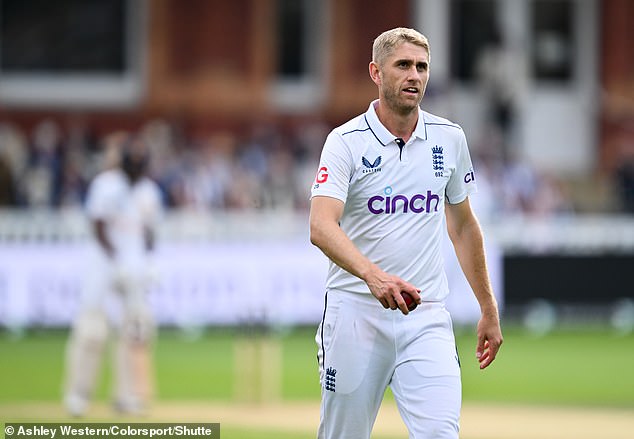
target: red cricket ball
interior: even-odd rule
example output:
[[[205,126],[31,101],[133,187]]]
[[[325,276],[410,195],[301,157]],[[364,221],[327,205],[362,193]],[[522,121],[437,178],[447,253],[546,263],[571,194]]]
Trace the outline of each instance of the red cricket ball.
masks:
[[[404,299],[409,311],[413,311],[418,305],[418,304],[410,294],[404,291],[400,291],[403,298]]]

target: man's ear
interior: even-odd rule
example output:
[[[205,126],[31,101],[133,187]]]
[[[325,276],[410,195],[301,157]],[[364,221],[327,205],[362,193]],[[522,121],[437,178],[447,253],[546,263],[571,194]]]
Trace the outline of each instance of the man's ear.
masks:
[[[377,86],[381,85],[381,76],[380,71],[378,65],[374,62],[370,62],[369,67],[369,74],[372,80]]]

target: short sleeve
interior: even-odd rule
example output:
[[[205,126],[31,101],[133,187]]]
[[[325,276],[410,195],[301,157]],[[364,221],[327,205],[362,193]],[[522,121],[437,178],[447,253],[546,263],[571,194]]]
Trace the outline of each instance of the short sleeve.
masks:
[[[446,188],[446,194],[447,202],[451,204],[457,204],[465,200],[471,194],[477,192],[477,187],[475,181],[475,175],[464,132],[460,129],[457,141],[456,158],[456,168],[449,181]]]
[[[347,146],[339,134],[331,132],[327,138],[323,148],[316,176],[311,189],[311,198],[317,196],[326,196],[338,199],[345,203],[346,201],[353,168],[351,155]]]
[[[103,174],[96,177],[90,185],[88,189],[86,201],[86,212],[89,218],[93,220],[101,219],[105,219],[112,215],[118,209],[117,200],[117,185],[110,175]]]

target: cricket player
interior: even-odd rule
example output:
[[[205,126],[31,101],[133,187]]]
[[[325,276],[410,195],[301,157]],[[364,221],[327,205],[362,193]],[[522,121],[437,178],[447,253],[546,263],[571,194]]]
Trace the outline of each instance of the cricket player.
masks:
[[[78,317],[74,323],[67,348],[67,371],[64,400],[67,410],[74,416],[83,416],[88,407],[96,382],[98,372],[111,329],[116,329],[116,345],[114,351],[114,403],[117,410],[123,413],[138,414],[143,410],[150,396],[152,387],[150,348],[155,329],[147,301],[146,293],[153,276],[151,259],[154,246],[155,227],[162,213],[162,203],[158,186],[145,175],[148,159],[147,147],[140,138],[132,137],[124,141],[120,166],[107,170],[96,176],[89,186],[86,204],[86,210],[94,232],[94,242]],[[121,311],[120,321],[113,323],[107,313],[107,304],[115,296]]]
[[[444,303],[449,291],[441,254],[441,243],[445,224],[464,273],[480,305],[481,315],[477,328],[476,356],[481,369],[487,368],[495,358],[503,341],[497,305],[488,276],[481,229],[469,203],[469,195],[475,192],[475,175],[464,134],[460,126],[419,109],[430,74],[430,50],[428,40],[414,29],[398,28],[383,32],[374,42],[369,75],[378,88],[378,99],[371,103],[367,111],[333,130],[326,139],[312,191],[310,218],[310,240],[330,259],[324,314],[316,335],[322,392],[321,415],[318,438],[368,439],[387,386],[391,387],[402,418],[412,439],[458,438],[461,397],[460,363],[456,349],[451,320]],[[401,292],[409,294],[419,306],[410,312]]]

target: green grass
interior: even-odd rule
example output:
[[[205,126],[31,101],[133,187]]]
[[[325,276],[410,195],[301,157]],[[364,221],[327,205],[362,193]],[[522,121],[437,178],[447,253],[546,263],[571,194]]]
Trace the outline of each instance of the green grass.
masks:
[[[177,399],[181,398],[194,399],[225,399],[231,397],[233,378],[233,347],[234,337],[229,333],[222,332],[208,335],[196,340],[184,338],[178,333],[171,332],[160,336],[156,349],[156,373],[158,388],[158,395],[165,399]]]
[[[64,336],[59,332],[53,333],[37,333],[29,334],[24,338],[15,338],[6,333],[0,334],[0,401],[5,402],[29,400],[51,400],[59,397],[61,390],[63,367]]]
[[[475,358],[475,337],[472,329],[458,331],[457,341],[462,363],[464,401],[626,407],[634,407],[634,335],[618,336],[607,330],[563,330],[541,337],[534,337],[517,328],[505,330],[505,342],[496,362],[487,370],[479,371]],[[234,362],[234,343],[239,337],[234,331],[224,330],[207,331],[199,339],[188,339],[179,332],[162,330],[156,346],[156,372],[159,400],[227,400],[233,397],[235,379],[239,379]],[[61,394],[64,349],[67,335],[65,331],[29,331],[24,338],[15,338],[5,332],[0,332],[0,402],[36,401],[58,401]],[[317,400],[319,396],[313,328],[291,331],[280,336],[282,354],[282,398],[292,400]],[[106,361],[96,399],[108,400],[110,386],[110,367]]]
[[[463,336],[457,339],[462,358],[464,400],[521,403],[617,406],[634,407],[634,336],[619,336],[607,330],[586,331],[580,330],[555,332],[543,337],[536,337],[516,329],[506,330],[504,343],[496,361],[489,370],[481,371],[474,366],[475,337]]]

